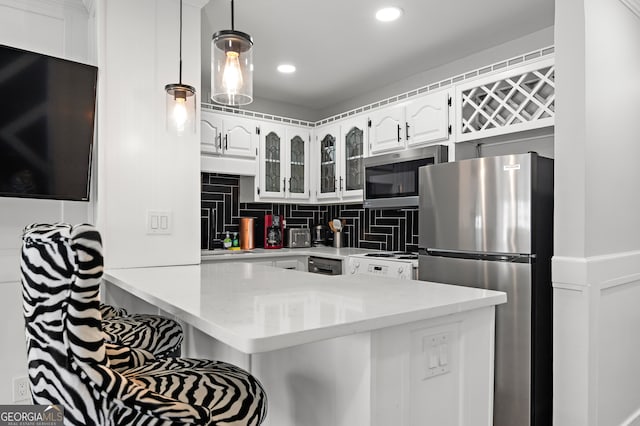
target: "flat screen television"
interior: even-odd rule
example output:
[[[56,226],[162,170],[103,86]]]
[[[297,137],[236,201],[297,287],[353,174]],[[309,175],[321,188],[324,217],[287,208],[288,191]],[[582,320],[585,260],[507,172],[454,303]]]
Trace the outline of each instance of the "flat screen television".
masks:
[[[0,45],[0,147],[0,196],[89,201],[92,150],[94,131],[97,67],[6,46]]]

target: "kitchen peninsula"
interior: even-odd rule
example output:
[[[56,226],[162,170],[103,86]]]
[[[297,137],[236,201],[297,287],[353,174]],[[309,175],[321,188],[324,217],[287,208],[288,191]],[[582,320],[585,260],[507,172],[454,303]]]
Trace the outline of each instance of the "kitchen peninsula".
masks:
[[[183,355],[205,357],[229,361],[249,370],[261,380],[269,395],[268,425],[418,425],[428,419],[438,425],[459,424],[490,425],[492,412],[494,325],[494,306],[506,302],[505,293],[417,281],[404,281],[368,276],[326,276],[248,263],[211,262],[197,265],[106,270],[103,300],[139,312],[157,312],[173,316],[182,322],[185,332]]]

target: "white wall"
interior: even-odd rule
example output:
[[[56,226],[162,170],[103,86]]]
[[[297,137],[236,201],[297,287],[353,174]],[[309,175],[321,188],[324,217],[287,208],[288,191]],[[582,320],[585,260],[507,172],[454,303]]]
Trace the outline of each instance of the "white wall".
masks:
[[[555,254],[553,263],[554,301],[554,425],[612,425],[640,423],[640,366],[637,355],[640,351],[640,316],[637,308],[640,303],[640,198],[638,194],[640,148],[637,124],[640,111],[640,17],[634,15],[621,2],[613,0],[556,0],[556,114],[555,153],[556,163]]]
[[[85,202],[71,202],[10,198],[0,198],[0,322],[2,323],[0,337],[3,346],[0,367],[0,404],[12,404],[12,378],[27,375],[21,288],[19,281],[19,257],[21,242],[21,231],[25,225],[35,222],[87,222],[92,214],[92,204]],[[87,12],[80,0],[57,1],[49,0],[0,0],[0,43],[11,46],[77,61],[88,63],[87,40]]]
[[[99,0],[96,4],[97,57],[101,75],[98,92],[98,193],[96,223],[103,236],[106,268],[200,263],[200,184],[199,125],[196,133],[179,137],[169,134],[165,127],[165,84],[178,82],[179,22],[179,0]],[[187,0],[183,8],[183,83],[193,85],[200,97],[200,9],[206,0]],[[149,210],[171,212],[171,235],[147,235],[147,214]]]
[[[199,211],[200,207],[199,178],[199,134],[178,138],[165,133],[164,84],[178,82],[178,0],[96,0],[0,0],[0,43],[98,65],[99,71],[97,138],[98,167],[95,171],[91,203],[0,198],[0,316],[2,324],[3,361],[0,365],[0,404],[12,404],[12,378],[26,375],[26,357],[19,277],[19,255],[21,230],[27,224],[34,222],[95,222],[103,234],[107,263],[110,267],[199,263]],[[183,14],[183,81],[200,89],[200,56],[199,52],[200,10],[206,0],[185,0]],[[146,236],[146,211],[150,210],[170,210],[173,214],[173,234],[168,236]],[[89,5],[91,17],[83,4]]]

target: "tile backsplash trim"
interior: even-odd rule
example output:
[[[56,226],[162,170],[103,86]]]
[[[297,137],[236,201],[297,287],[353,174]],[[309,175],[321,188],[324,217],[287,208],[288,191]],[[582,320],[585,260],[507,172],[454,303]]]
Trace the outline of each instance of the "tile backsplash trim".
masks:
[[[318,205],[305,205],[274,203],[240,203],[239,198],[239,176],[210,173],[201,173],[201,249],[213,249],[215,240],[224,238],[225,232],[238,232],[240,217],[259,217],[268,214],[279,214],[284,216],[287,227],[312,227],[318,224],[328,224],[329,220],[336,218],[345,219],[344,242],[346,247],[352,247],[398,251],[417,251],[418,237],[418,209],[383,210],[373,209],[364,209],[362,204]]]

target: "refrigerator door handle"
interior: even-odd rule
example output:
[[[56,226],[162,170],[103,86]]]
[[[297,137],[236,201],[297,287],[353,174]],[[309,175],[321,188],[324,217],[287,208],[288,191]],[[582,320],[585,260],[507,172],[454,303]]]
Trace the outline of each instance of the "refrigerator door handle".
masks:
[[[437,250],[426,248],[418,248],[419,255],[464,259],[481,260],[514,263],[535,263],[536,254],[505,253],[493,253],[485,252],[481,253],[475,252],[468,252],[445,250]]]

